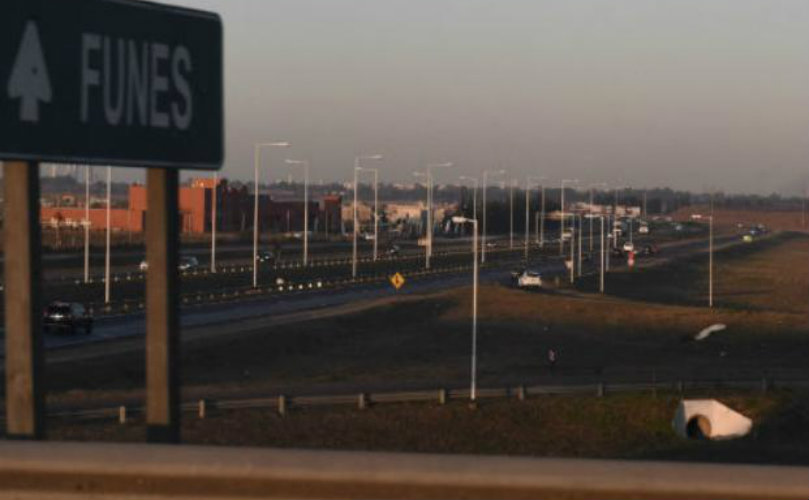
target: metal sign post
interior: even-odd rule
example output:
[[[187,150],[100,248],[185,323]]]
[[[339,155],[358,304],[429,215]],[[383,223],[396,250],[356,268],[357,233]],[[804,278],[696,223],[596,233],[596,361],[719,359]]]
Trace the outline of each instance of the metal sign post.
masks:
[[[41,331],[40,278],[39,179],[39,164],[31,162],[5,162],[4,167],[4,275],[6,374],[6,431],[9,438],[41,439],[44,435],[44,419],[43,384],[41,373],[43,366],[43,341]]]
[[[179,291],[178,250],[179,246],[178,229],[178,180],[179,174],[176,170],[160,169],[148,169],[147,174],[147,201],[149,209],[146,214],[146,254],[148,264],[146,287],[147,329],[146,341],[147,427],[147,440],[154,442],[178,442],[180,437],[179,428],[180,407],[179,388],[179,320],[178,301]]]
[[[72,164],[148,167],[146,239],[148,269],[146,291],[147,436],[150,441],[179,442],[179,375],[178,181],[179,169],[220,169],[224,155],[222,22],[217,14],[135,0],[63,0],[56,2],[5,0],[0,18],[0,158],[5,162],[5,290],[7,435],[40,439],[44,434],[41,368],[42,349],[40,295],[39,160]]]

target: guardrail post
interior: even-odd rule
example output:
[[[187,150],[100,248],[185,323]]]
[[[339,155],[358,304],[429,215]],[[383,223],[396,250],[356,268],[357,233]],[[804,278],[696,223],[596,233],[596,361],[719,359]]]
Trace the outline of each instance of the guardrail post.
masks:
[[[119,424],[126,424],[127,418],[127,413],[126,406],[120,405],[118,411],[118,418]]]
[[[440,405],[446,405],[448,401],[449,397],[448,390],[443,388],[439,390],[438,395],[438,400]]]
[[[287,407],[288,403],[287,398],[285,395],[279,395],[278,397],[277,408],[278,414],[282,417],[286,415],[287,411]]]
[[[179,292],[178,249],[179,245],[178,230],[178,187],[179,170],[148,168],[147,173],[147,202],[149,209],[146,213],[146,250],[148,266],[146,285],[146,408],[147,440],[153,442],[175,443],[180,441],[179,356],[179,327],[178,300]]]
[[[39,163],[29,162],[5,162],[3,170],[4,176],[4,265],[6,416],[6,432],[9,438],[40,439],[44,437],[45,429],[44,402],[42,389],[43,343],[41,331],[40,279],[41,267]]]
[[[206,406],[206,402],[203,398],[198,401],[198,415],[199,419],[205,419],[206,417],[206,413],[207,409]]]
[[[520,401],[524,401],[526,398],[526,389],[524,385],[520,385],[517,389],[517,399]]]
[[[358,409],[363,410],[368,408],[369,404],[369,398],[367,394],[365,393],[359,393],[358,398]]]

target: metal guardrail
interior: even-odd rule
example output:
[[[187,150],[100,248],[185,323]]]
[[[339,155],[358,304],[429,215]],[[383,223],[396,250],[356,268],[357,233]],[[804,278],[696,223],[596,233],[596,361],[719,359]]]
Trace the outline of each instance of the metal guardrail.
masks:
[[[285,498],[497,498],[501,499],[522,498],[571,499],[579,498],[688,499],[809,499],[809,468],[764,466],[607,460],[521,458],[515,457],[295,450],[165,445],[38,442],[0,442],[0,497],[24,499],[74,499],[83,498],[116,499],[220,498],[235,499]]]
[[[212,412],[223,410],[268,408],[283,414],[294,408],[350,405],[364,409],[376,404],[419,402],[434,402],[445,404],[452,400],[469,400],[470,393],[468,388],[453,389],[442,388],[436,389],[372,393],[364,392],[321,395],[304,395],[292,396],[284,394],[248,398],[228,399],[203,399],[184,403],[181,408],[184,412],[195,413],[201,418],[207,418]],[[809,389],[809,380],[763,378],[755,380],[730,380],[718,381],[686,380],[624,383],[609,383],[601,382],[585,384],[517,386],[478,388],[477,399],[497,399],[514,398],[520,400],[533,396],[566,395],[589,395],[603,398],[609,394],[646,392],[655,394],[659,391],[670,391],[683,395],[688,391],[697,391],[709,389],[759,390],[763,393],[776,388]],[[144,414],[144,407],[119,405],[94,408],[68,409],[48,412],[48,417],[75,419],[115,419],[124,424],[132,417]]]

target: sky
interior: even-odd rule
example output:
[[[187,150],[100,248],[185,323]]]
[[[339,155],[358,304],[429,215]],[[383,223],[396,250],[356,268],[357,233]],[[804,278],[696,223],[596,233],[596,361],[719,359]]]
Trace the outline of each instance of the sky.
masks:
[[[507,180],[543,175],[551,186],[575,177],[582,187],[601,181],[614,186],[667,187],[697,191],[797,195],[805,189],[809,171],[809,2],[802,0],[168,0],[172,3],[219,12],[225,28],[226,159],[222,174],[228,178],[253,179],[253,143],[283,140],[293,143],[288,150],[271,150],[262,165],[262,176],[285,179],[291,171],[284,158],[310,160],[313,180],[350,180],[355,155],[380,153],[380,178],[387,182],[414,182],[413,172],[430,163],[450,161],[455,165],[438,173],[436,182],[457,182],[459,175],[478,176],[486,169],[505,169]]]

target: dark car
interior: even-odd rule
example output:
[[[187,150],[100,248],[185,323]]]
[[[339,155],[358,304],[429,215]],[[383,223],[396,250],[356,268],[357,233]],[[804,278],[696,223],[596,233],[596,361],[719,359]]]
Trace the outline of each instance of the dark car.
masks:
[[[645,244],[641,249],[641,255],[646,256],[652,256],[657,255],[660,251],[657,245],[653,243]]]
[[[54,331],[74,334],[80,329],[86,334],[92,333],[93,321],[92,315],[89,312],[83,305],[78,303],[54,302],[49,305],[45,310],[43,316],[43,330],[46,332],[54,330]]]
[[[258,263],[273,263],[275,260],[275,256],[273,252],[268,250],[264,250],[257,253],[256,259]]]

